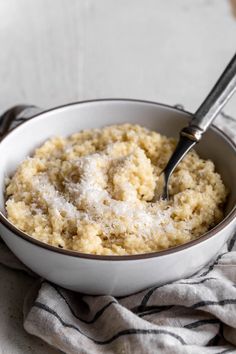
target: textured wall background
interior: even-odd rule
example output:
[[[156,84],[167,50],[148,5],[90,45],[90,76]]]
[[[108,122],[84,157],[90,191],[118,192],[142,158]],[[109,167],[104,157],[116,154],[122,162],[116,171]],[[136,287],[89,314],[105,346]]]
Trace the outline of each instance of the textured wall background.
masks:
[[[233,5],[236,1],[198,0],[101,0],[97,1],[93,0],[0,0],[0,105],[2,109],[18,102],[34,103],[44,107],[54,106],[73,101],[101,97],[124,97],[141,98],[173,104],[182,101],[189,110],[194,110],[201,101],[221,71],[235,51],[236,19],[233,14]],[[233,112],[236,102],[236,97],[227,109]]]

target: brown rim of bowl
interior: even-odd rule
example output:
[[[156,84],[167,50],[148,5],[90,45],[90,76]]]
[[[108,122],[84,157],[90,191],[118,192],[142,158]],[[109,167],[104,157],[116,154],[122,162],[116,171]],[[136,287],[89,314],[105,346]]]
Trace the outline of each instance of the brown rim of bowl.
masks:
[[[121,256],[117,255],[106,255],[108,256],[80,253],[80,252],[59,248],[55,246],[52,246],[36,239],[15,227],[0,211],[0,222],[9,230],[13,232],[15,236],[18,236],[28,242],[45,249],[68,256],[104,261],[131,261],[163,256],[178,252],[189,248],[200,243],[201,243],[214,236],[220,231],[232,223],[236,216],[236,208],[234,207],[228,215],[218,224],[213,228],[198,238],[183,244],[165,250],[134,255],[125,255]],[[120,102],[118,101],[149,104],[167,108],[173,111],[177,111],[185,114],[191,117],[192,113],[178,107],[147,100],[114,98],[105,98],[103,99],[98,99],[75,102],[70,103],[46,110],[33,116],[12,130],[13,131],[25,124],[32,119],[52,111],[74,105],[91,103],[102,102]],[[220,129],[214,125],[212,125],[212,129],[222,136],[233,149],[236,153],[236,145],[231,138],[230,138]],[[11,133],[11,131],[0,140],[0,144]]]

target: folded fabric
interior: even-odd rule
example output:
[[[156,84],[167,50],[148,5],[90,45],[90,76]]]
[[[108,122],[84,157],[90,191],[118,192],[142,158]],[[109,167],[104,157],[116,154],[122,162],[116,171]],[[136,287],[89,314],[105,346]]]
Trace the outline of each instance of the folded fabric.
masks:
[[[36,277],[35,283],[25,300],[24,309],[24,327],[26,331],[41,338],[48,343],[66,353],[93,354],[101,353],[106,354],[124,354],[183,353],[204,354],[212,353],[219,354],[236,352],[236,233],[228,242],[217,257],[203,269],[189,278],[181,280],[168,284],[151,288],[132,295],[116,298],[109,296],[93,296],[85,295],[66,290],[43,279],[40,279],[30,271],[11,253],[3,242],[0,243],[0,262],[6,266],[17,269],[23,270]],[[230,135],[236,137],[235,121],[231,117],[224,115],[218,119],[219,126],[226,126]],[[225,124],[226,119],[230,124]]]
[[[192,277],[161,286],[152,288],[129,296],[115,298],[111,296],[89,296],[63,289],[42,279],[35,280],[35,284],[25,300],[24,309],[24,327],[26,331],[41,338],[50,344],[67,353],[95,354],[100,353],[160,353],[221,353],[236,352],[236,234],[213,262]],[[2,242],[0,249],[0,259],[7,266],[22,270],[28,271],[11,253]]]

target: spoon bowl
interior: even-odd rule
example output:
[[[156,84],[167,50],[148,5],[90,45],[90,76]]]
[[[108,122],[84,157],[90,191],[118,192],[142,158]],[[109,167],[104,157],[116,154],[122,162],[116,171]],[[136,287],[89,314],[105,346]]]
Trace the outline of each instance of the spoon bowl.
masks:
[[[191,114],[176,108],[152,102],[138,100],[116,99],[108,99],[74,103],[42,112],[10,132],[0,141],[0,232],[1,236],[15,255],[27,266],[42,277],[65,288],[90,294],[111,294],[117,296],[127,295],[151,286],[156,286],[189,276],[197,271],[206,264],[221,250],[223,245],[235,230],[236,218],[236,189],[234,183],[236,176],[236,145],[221,131],[214,126],[209,129],[196,149],[201,157],[213,161],[225,184],[231,190],[227,202],[224,221],[200,237],[185,244],[162,251],[143,254],[120,256],[104,256],[81,253],[52,246],[37,240],[16,228],[6,217],[4,193],[6,176],[11,176],[20,162],[28,156],[40,145],[49,138],[56,135],[67,136],[84,129],[99,128],[111,124],[121,124],[128,121],[133,124],[139,124],[170,137],[177,137],[176,133],[192,118]],[[21,118],[25,115],[23,111]]]
[[[158,181],[153,201],[160,199],[168,199],[168,183],[171,175],[176,167],[192,147],[199,142],[202,137],[216,117],[221,111],[224,106],[236,90],[236,54],[234,56],[208,95],[194,115],[188,126],[184,128],[180,131],[180,138],[175,150],[174,151],[160,177],[160,182]]]

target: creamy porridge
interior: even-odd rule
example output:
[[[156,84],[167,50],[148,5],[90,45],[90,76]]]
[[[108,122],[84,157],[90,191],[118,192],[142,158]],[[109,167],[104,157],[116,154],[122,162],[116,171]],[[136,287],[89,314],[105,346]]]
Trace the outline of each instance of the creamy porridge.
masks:
[[[6,207],[8,218],[15,226],[35,238],[51,245],[80,252],[104,255],[119,255],[145,253],[166,249],[196,239],[223,219],[223,206],[227,193],[220,176],[215,170],[212,161],[201,159],[194,150],[188,154],[176,169],[170,181],[170,201],[158,200],[155,204],[151,202],[159,175],[169,158],[175,146],[176,141],[137,125],[124,124],[79,132],[67,138],[56,137],[47,141],[19,166],[13,177],[7,181],[6,194],[7,198]]]

